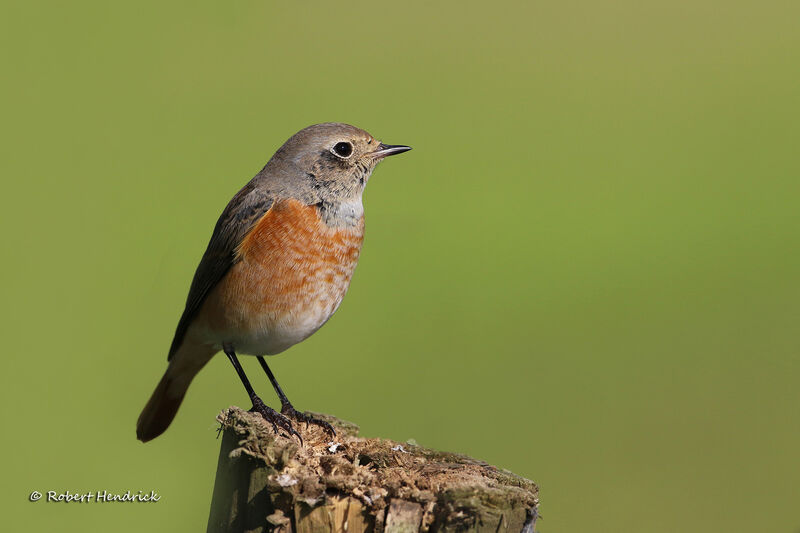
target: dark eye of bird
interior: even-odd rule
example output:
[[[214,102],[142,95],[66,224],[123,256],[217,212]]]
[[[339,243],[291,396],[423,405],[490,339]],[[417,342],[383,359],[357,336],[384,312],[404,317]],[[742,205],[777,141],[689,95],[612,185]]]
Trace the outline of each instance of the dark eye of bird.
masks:
[[[348,142],[338,142],[333,148],[334,153],[340,157],[345,158],[349,157],[353,152],[353,146]]]

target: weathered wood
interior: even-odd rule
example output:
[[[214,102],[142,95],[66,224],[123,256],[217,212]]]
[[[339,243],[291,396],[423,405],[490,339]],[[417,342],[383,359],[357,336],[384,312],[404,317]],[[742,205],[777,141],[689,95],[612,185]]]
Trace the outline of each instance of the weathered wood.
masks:
[[[533,482],[463,455],[435,451],[411,444],[379,439],[357,438],[358,426],[326,415],[314,415],[329,421],[336,428],[337,436],[333,441],[320,427],[295,424],[304,442],[277,434],[260,416],[232,407],[218,415],[223,435],[207,532],[258,533],[435,533],[440,532],[533,533],[538,509],[538,488]]]
[[[385,533],[416,533],[420,528],[422,521],[423,509],[421,504],[398,499],[393,499],[390,503],[387,513],[385,528]]]

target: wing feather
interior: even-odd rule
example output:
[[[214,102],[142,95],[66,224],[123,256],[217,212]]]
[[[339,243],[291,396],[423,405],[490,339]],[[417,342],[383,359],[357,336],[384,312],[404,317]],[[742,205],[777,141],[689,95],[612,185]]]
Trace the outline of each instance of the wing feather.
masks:
[[[169,361],[181,346],[187,330],[209,293],[220,281],[237,261],[235,250],[254,225],[270,208],[274,202],[274,198],[258,188],[251,181],[236,194],[226,207],[217,222],[206,250],[198,266],[191,284],[185,308],[179,322],[169,352],[168,359]]]

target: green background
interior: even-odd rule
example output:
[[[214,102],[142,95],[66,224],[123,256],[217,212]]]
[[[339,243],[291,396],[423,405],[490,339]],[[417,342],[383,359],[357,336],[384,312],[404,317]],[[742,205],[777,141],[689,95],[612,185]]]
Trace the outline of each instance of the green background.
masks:
[[[135,440],[135,420],[166,365],[165,356],[197,262],[223,205],[293,132],[314,122],[347,121],[383,140],[415,148],[379,166],[366,192],[367,234],[362,260],[341,310],[318,334],[272,361],[284,388],[299,408],[328,412],[361,424],[362,432],[473,455],[532,479],[541,485],[541,531],[797,531],[800,469],[800,153],[800,39],[798,2],[661,1],[657,2],[280,2],[241,0],[230,2],[7,2],[2,18],[2,164],[3,292],[3,529],[9,531],[196,531],[205,529],[218,451],[214,417],[221,408],[248,401],[229,363],[219,356],[198,376],[172,428],[147,446]],[[163,497],[158,504],[60,504],[26,501],[31,490],[84,491],[156,490]],[[243,361],[267,402],[275,399],[253,358]]]

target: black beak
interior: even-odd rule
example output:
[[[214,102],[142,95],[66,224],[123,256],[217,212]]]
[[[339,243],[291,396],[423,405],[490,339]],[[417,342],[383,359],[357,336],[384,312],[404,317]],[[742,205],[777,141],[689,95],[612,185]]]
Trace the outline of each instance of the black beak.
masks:
[[[412,148],[408,146],[402,145],[388,145],[380,143],[377,150],[371,153],[373,158],[377,159],[381,159],[385,157],[402,153],[411,150]]]

